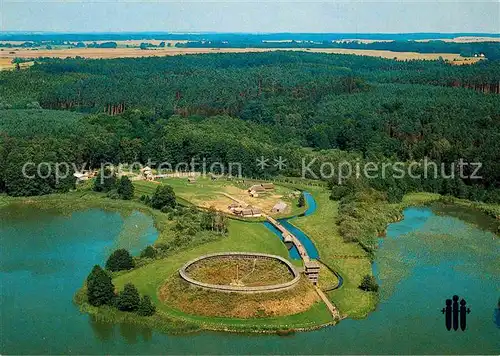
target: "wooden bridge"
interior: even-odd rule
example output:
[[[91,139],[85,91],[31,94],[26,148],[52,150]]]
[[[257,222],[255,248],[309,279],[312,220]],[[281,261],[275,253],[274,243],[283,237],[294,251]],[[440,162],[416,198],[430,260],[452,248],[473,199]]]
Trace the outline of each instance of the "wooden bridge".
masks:
[[[306,249],[297,237],[290,232],[281,224],[275,219],[265,214],[266,219],[282,233],[283,241],[291,243],[297,248],[299,255],[303,261],[304,265],[304,273],[312,283],[318,295],[326,305],[335,320],[340,320],[340,315],[337,309],[330,301],[323,291],[317,286],[320,269],[320,265],[316,261],[311,259],[308,254]]]

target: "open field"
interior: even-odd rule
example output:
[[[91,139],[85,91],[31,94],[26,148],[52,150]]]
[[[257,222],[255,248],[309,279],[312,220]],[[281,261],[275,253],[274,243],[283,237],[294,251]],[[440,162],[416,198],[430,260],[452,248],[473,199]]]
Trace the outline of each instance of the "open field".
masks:
[[[416,42],[421,42],[440,41],[454,43],[463,43],[486,42],[500,42],[500,37],[482,37],[464,36],[459,37],[451,38],[443,38],[423,39],[413,40]],[[393,42],[393,39],[361,39],[354,38],[350,39],[345,39],[333,41],[338,43],[345,42],[356,42],[368,44],[372,43],[383,42]],[[291,41],[283,41],[286,42],[292,42]]]
[[[12,59],[14,58],[10,58],[0,57],[0,71],[3,70],[14,70],[15,68],[15,64],[12,63]],[[33,65],[34,62],[27,62],[23,63],[20,63],[20,67],[22,68],[26,68],[32,65]]]
[[[232,256],[228,257],[221,256],[221,257],[207,259],[199,261],[189,267],[186,271],[191,278],[198,281],[210,284],[225,285],[231,285],[235,284],[254,287],[255,286],[262,286],[285,283],[292,280],[294,277],[286,265],[277,260],[239,257]]]
[[[142,40],[123,40],[111,41],[117,43],[119,49],[121,47],[125,48],[128,46],[133,46],[138,47],[143,43],[148,43],[154,45],[160,45],[161,42],[164,42],[166,45],[171,44],[169,45],[174,46],[178,43],[185,43],[189,41],[185,40],[167,40],[146,39]],[[111,42],[107,40],[102,40],[100,41],[81,41],[84,43],[88,45],[94,43],[94,42],[99,44],[107,42]]]
[[[161,183],[172,186],[177,196],[186,201],[199,207],[208,208],[212,207],[222,212],[229,213],[228,206],[235,201],[223,194],[224,193],[261,209],[264,213],[279,217],[300,214],[305,209],[297,207],[298,198],[291,195],[295,190],[279,185],[275,185],[275,190],[261,194],[257,197],[251,197],[247,191],[250,186],[260,182],[249,180],[229,181],[223,178],[213,181],[207,177],[197,177],[195,183],[189,183],[186,178],[169,178],[160,180]],[[143,194],[151,195],[159,184],[158,182],[134,181],[136,188],[136,196],[139,197]],[[272,207],[279,201],[283,201],[288,205],[287,209],[284,213],[276,214],[271,212]]]
[[[457,37],[450,39],[451,38],[435,39],[416,40],[416,42],[421,42],[438,41],[449,42],[460,43],[464,43],[485,42],[500,42],[500,37],[482,37],[464,36],[460,36],[462,37]]]
[[[238,53],[257,52],[280,51],[304,51],[316,53],[349,54],[379,57],[392,59],[403,60],[419,59],[426,60],[435,60],[441,58],[448,61],[460,61],[473,63],[482,59],[478,58],[467,58],[463,57],[458,54],[446,53],[427,53],[405,52],[397,52],[382,50],[365,50],[333,48],[313,48],[309,49],[293,48],[184,48],[166,47],[143,50],[136,48],[118,48],[114,49],[100,48],[86,48],[54,49],[50,50],[44,49],[11,48],[0,52],[0,57],[13,59],[17,57],[22,58],[52,57],[59,58],[74,57],[78,56],[88,58],[124,58],[179,55],[192,54],[215,53]]]

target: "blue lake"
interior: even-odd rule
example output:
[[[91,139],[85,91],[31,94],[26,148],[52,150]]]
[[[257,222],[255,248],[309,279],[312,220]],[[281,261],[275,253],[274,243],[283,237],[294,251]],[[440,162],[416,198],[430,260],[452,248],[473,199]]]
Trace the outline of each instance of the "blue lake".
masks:
[[[436,215],[429,209],[410,208],[404,211],[405,219],[390,226],[377,254],[374,268],[381,285],[381,301],[377,309],[364,320],[344,320],[337,326],[285,337],[271,335],[245,335],[205,332],[191,335],[173,336],[130,325],[113,325],[96,322],[87,315],[81,315],[72,301],[72,297],[94,264],[103,262],[112,249],[123,246],[136,252],[156,239],[157,234],[150,217],[137,212],[126,215],[92,209],[63,216],[55,212],[36,210],[28,207],[10,208],[0,210],[0,319],[1,323],[0,352],[4,354],[281,354],[424,354],[498,354],[500,350],[500,329],[495,322],[500,291],[500,243],[498,237],[453,217]],[[466,299],[471,311],[468,317],[468,329],[464,332],[447,331],[440,311],[446,298],[450,298],[455,293]]]

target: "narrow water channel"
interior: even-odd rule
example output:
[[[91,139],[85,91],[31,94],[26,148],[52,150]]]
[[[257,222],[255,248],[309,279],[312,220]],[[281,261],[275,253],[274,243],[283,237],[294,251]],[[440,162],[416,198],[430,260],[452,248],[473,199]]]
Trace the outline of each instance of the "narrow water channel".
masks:
[[[319,255],[318,251],[314,244],[308,236],[299,229],[289,222],[289,220],[295,218],[296,216],[288,218],[282,219],[278,219],[279,223],[285,227],[289,231],[296,236],[305,248],[309,256],[314,259],[318,259]],[[311,194],[307,192],[304,192],[305,199],[307,208],[303,214],[297,216],[307,216],[312,214],[316,211],[317,205],[315,200]],[[289,246],[289,255],[291,259],[300,260],[301,258],[296,247],[292,245]],[[273,226],[273,225],[266,221],[264,225],[271,231],[281,239],[283,240],[283,237],[280,231]]]

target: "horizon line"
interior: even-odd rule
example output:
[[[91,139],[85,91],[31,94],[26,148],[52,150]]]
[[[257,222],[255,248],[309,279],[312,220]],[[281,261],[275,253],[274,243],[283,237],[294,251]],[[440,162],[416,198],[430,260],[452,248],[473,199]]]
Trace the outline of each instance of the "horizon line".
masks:
[[[168,34],[179,35],[220,34],[233,34],[268,35],[293,34],[329,35],[330,34],[336,35],[343,34],[368,35],[403,35],[414,34],[418,35],[423,34],[444,34],[448,35],[457,34],[486,35],[500,37],[500,33],[486,32],[444,32],[440,31],[434,32],[358,32],[264,32],[216,31],[158,31],[154,30],[150,31],[93,31],[89,32],[83,31],[58,31],[18,30],[2,30],[0,34],[14,33],[19,34]]]

